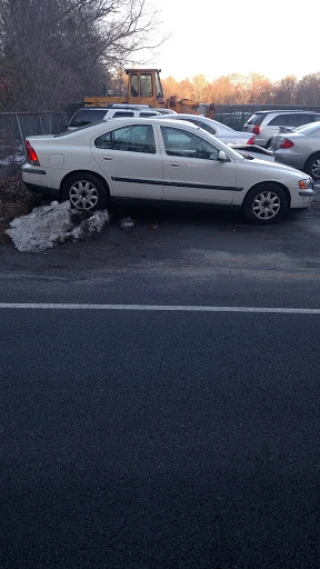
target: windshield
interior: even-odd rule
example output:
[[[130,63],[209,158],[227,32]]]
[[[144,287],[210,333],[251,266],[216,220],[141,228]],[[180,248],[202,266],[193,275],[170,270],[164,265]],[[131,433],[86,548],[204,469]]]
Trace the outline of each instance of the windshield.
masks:
[[[81,109],[75,113],[70,122],[69,126],[78,128],[83,126],[89,123],[95,122],[99,120],[103,120],[104,116],[106,115],[107,111],[106,109]]]
[[[262,114],[254,114],[247,122],[247,124],[256,125],[260,125],[264,117],[264,115]]]

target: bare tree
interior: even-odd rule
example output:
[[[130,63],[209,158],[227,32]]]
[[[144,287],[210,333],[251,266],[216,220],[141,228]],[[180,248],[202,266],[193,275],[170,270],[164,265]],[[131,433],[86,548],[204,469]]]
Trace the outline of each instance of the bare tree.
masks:
[[[46,108],[56,108],[62,101],[79,100],[85,95],[102,94],[102,85],[108,84],[112,70],[130,61],[145,49],[152,49],[162,42],[156,38],[160,23],[158,14],[152,14],[148,8],[147,0],[0,0],[0,81],[5,79],[9,87],[6,92],[5,108],[17,110],[38,110]]]

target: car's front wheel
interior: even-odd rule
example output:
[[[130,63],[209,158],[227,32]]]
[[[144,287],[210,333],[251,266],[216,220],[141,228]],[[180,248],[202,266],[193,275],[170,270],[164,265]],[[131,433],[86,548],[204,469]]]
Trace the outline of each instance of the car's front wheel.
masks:
[[[62,188],[62,200],[69,200],[72,208],[84,211],[93,211],[104,208],[106,206],[107,196],[107,192],[102,180],[99,177],[89,173],[80,173],[80,172],[66,178]]]
[[[288,203],[287,198],[283,189],[274,184],[263,184],[251,189],[248,193],[244,201],[243,210],[246,217],[251,223],[266,225],[279,222],[288,211]]]
[[[306,172],[316,181],[320,181],[320,153],[316,153],[307,160],[305,168]]]

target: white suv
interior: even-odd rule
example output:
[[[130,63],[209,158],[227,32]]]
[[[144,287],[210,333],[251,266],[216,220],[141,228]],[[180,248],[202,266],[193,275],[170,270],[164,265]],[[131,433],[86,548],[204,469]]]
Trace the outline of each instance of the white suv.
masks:
[[[267,148],[270,146],[272,137],[280,132],[281,127],[288,127],[294,129],[300,126],[316,121],[320,121],[320,114],[312,111],[286,110],[278,110],[274,111],[258,111],[252,115],[248,121],[243,125],[243,131],[250,132],[256,135],[255,144]]]
[[[129,107],[124,107],[104,108],[92,107],[82,108],[76,111],[72,117],[68,126],[68,130],[73,130],[91,123],[106,120],[113,118],[130,118],[134,117],[149,118],[153,116],[160,115],[160,112],[147,106],[142,106],[139,108]]]

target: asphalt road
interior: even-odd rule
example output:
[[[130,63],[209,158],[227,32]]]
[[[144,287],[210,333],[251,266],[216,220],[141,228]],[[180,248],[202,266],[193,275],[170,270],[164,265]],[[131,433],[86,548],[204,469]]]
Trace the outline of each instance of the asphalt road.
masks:
[[[288,315],[74,311],[4,310],[0,311],[2,368],[1,411],[1,569],[131,568],[268,569],[319,568],[319,445],[319,356],[318,343],[320,315]]]
[[[61,310],[5,308],[0,304],[1,393],[0,402],[0,498],[1,502],[0,569],[314,569],[319,568],[320,477],[320,427],[319,336],[320,314],[225,312],[185,312],[114,310]],[[215,218],[215,222],[181,218],[161,219],[156,230],[140,221],[133,232],[125,235],[115,228],[100,242],[64,247],[37,255],[20,254],[8,246],[0,250],[0,303],[105,303],[234,307],[320,308],[319,287],[319,213],[316,209],[272,229],[251,228],[236,218]]]

